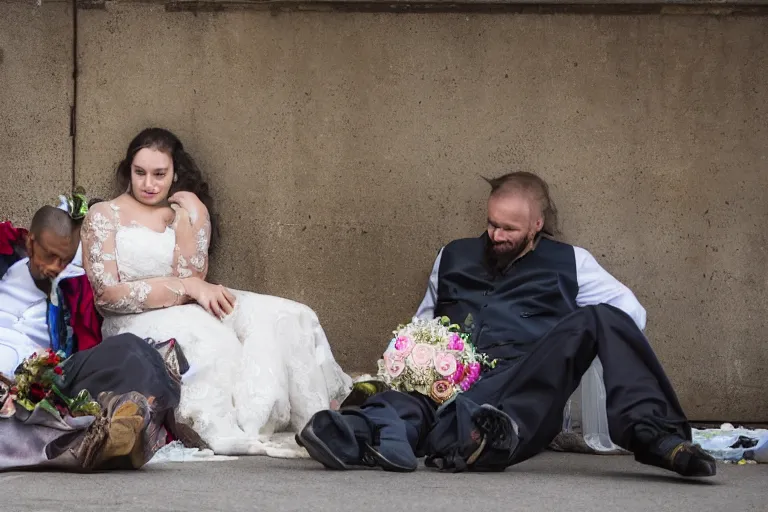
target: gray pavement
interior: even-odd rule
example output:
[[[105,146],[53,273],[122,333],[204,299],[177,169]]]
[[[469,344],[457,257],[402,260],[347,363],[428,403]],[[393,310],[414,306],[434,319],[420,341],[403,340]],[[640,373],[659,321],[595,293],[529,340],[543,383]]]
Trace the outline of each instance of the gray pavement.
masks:
[[[500,474],[443,474],[426,469],[407,475],[370,470],[347,472],[331,472],[308,460],[282,460],[248,456],[235,461],[174,463],[149,466],[140,471],[84,475],[53,473],[0,473],[0,512],[37,511],[85,512],[90,511],[250,511],[254,510],[295,511],[403,512],[412,510],[457,512],[518,511],[552,511],[575,512],[619,511],[624,512],[649,511],[697,512],[718,511],[768,511],[768,465],[718,465],[718,476],[704,480],[686,480],[663,471],[637,464],[630,456],[599,456],[547,453]]]

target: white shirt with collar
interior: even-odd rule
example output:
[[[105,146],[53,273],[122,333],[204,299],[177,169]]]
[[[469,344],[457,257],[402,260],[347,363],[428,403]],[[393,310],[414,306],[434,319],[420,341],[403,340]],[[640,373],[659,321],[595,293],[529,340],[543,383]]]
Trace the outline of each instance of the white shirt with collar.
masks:
[[[0,373],[11,376],[22,360],[40,349],[44,350],[50,347],[50,337],[47,324],[47,297],[35,284],[28,267],[29,258],[24,258],[10,267],[0,281]],[[82,267],[82,243],[80,243],[72,263],[53,281],[52,290],[56,290],[60,280],[84,274]],[[59,210],[68,211],[66,196],[60,196]]]
[[[604,303],[614,306],[628,314],[634,321],[640,330],[644,330],[646,323],[646,312],[631,290],[602,268],[593,256],[585,249],[573,246],[574,251],[577,275],[578,291],[575,303],[580,307]],[[581,387],[581,418],[591,417],[592,431],[584,431],[586,443],[598,452],[604,452],[619,449],[611,439],[607,429],[607,419],[605,390],[599,358],[597,357],[583,377]],[[437,295],[438,275],[442,253],[441,249],[433,266],[425,296],[418,309],[414,318],[433,319]],[[591,393],[596,393],[591,401],[584,398]]]
[[[47,323],[47,296],[35,284],[28,267],[29,258],[23,258],[10,267],[0,281],[0,372],[11,376],[23,359],[40,350],[44,350],[50,347],[50,339]],[[78,266],[70,264],[53,282],[52,289],[56,290],[59,280],[83,274],[83,269]]]
[[[644,330],[646,323],[646,312],[631,290],[602,268],[593,256],[585,249],[574,246],[578,287],[576,302],[579,307],[602,304],[609,304],[627,313],[634,321],[640,330]],[[433,318],[437,295],[438,275],[443,248],[441,249],[432,268],[426,293],[414,317],[415,318],[429,319]]]

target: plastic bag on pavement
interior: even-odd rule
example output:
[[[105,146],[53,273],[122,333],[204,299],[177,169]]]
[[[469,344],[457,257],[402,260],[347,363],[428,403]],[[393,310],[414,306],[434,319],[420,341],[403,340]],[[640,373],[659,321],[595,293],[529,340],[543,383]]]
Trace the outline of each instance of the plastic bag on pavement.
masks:
[[[147,464],[157,464],[173,462],[191,462],[218,461],[237,460],[239,457],[215,455],[211,450],[200,450],[196,448],[186,448],[180,441],[173,441],[157,451],[153,457]]]
[[[601,361],[596,357],[590,367],[581,379],[581,416],[582,434],[587,445],[598,452],[620,452],[624,451],[611,440],[609,431],[606,408],[606,392],[603,380],[603,371]]]
[[[744,428],[736,428],[732,425],[725,423],[718,429],[692,429],[693,442],[698,444],[716,459],[735,462],[742,459],[753,460],[760,463],[768,463],[768,430],[760,429],[751,430]]]

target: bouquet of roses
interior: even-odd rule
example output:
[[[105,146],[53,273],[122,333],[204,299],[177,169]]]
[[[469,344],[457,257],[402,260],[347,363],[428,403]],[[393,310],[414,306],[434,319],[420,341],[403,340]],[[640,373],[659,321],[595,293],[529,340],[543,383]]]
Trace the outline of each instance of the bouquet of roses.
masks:
[[[15,381],[10,389],[10,399],[17,405],[31,412],[38,407],[57,417],[71,416],[100,415],[101,409],[98,403],[93,400],[87,390],[83,390],[74,398],[67,397],[58,389],[63,377],[63,370],[60,364],[63,360],[64,353],[49,349],[40,353],[36,353],[25,359],[15,372]]]
[[[495,361],[489,361],[486,355],[477,352],[470,341],[470,335],[461,331],[459,325],[451,324],[449,318],[444,317],[431,320],[416,320],[395,330],[394,336],[379,362],[378,376],[393,389],[409,392],[415,391],[430,397],[439,404],[451,399],[457,394],[467,390],[479,379],[483,367],[495,367]]]

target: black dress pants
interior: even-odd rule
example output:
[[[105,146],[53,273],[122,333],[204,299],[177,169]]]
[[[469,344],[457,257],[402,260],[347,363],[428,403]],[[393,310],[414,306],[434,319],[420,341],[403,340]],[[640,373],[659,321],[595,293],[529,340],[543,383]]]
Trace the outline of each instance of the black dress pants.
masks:
[[[495,467],[514,465],[543,451],[561,430],[564,406],[597,355],[602,361],[607,398],[607,414],[611,438],[618,445],[636,453],[648,448],[662,437],[673,435],[690,441],[691,430],[673,389],[645,336],[627,314],[609,304],[579,308],[563,319],[522,358],[513,362],[503,361],[495,368],[486,372],[474,386],[455,400],[438,409],[432,401],[421,395],[389,391],[371,397],[361,406],[362,412],[375,407],[379,416],[385,411],[390,421],[405,421],[408,440],[417,456],[444,456],[467,441],[461,437],[472,429],[471,411],[477,409],[476,405],[489,404],[506,413],[518,426],[518,443],[510,453],[490,455],[496,460],[478,460],[473,469],[482,470],[484,464]]]

